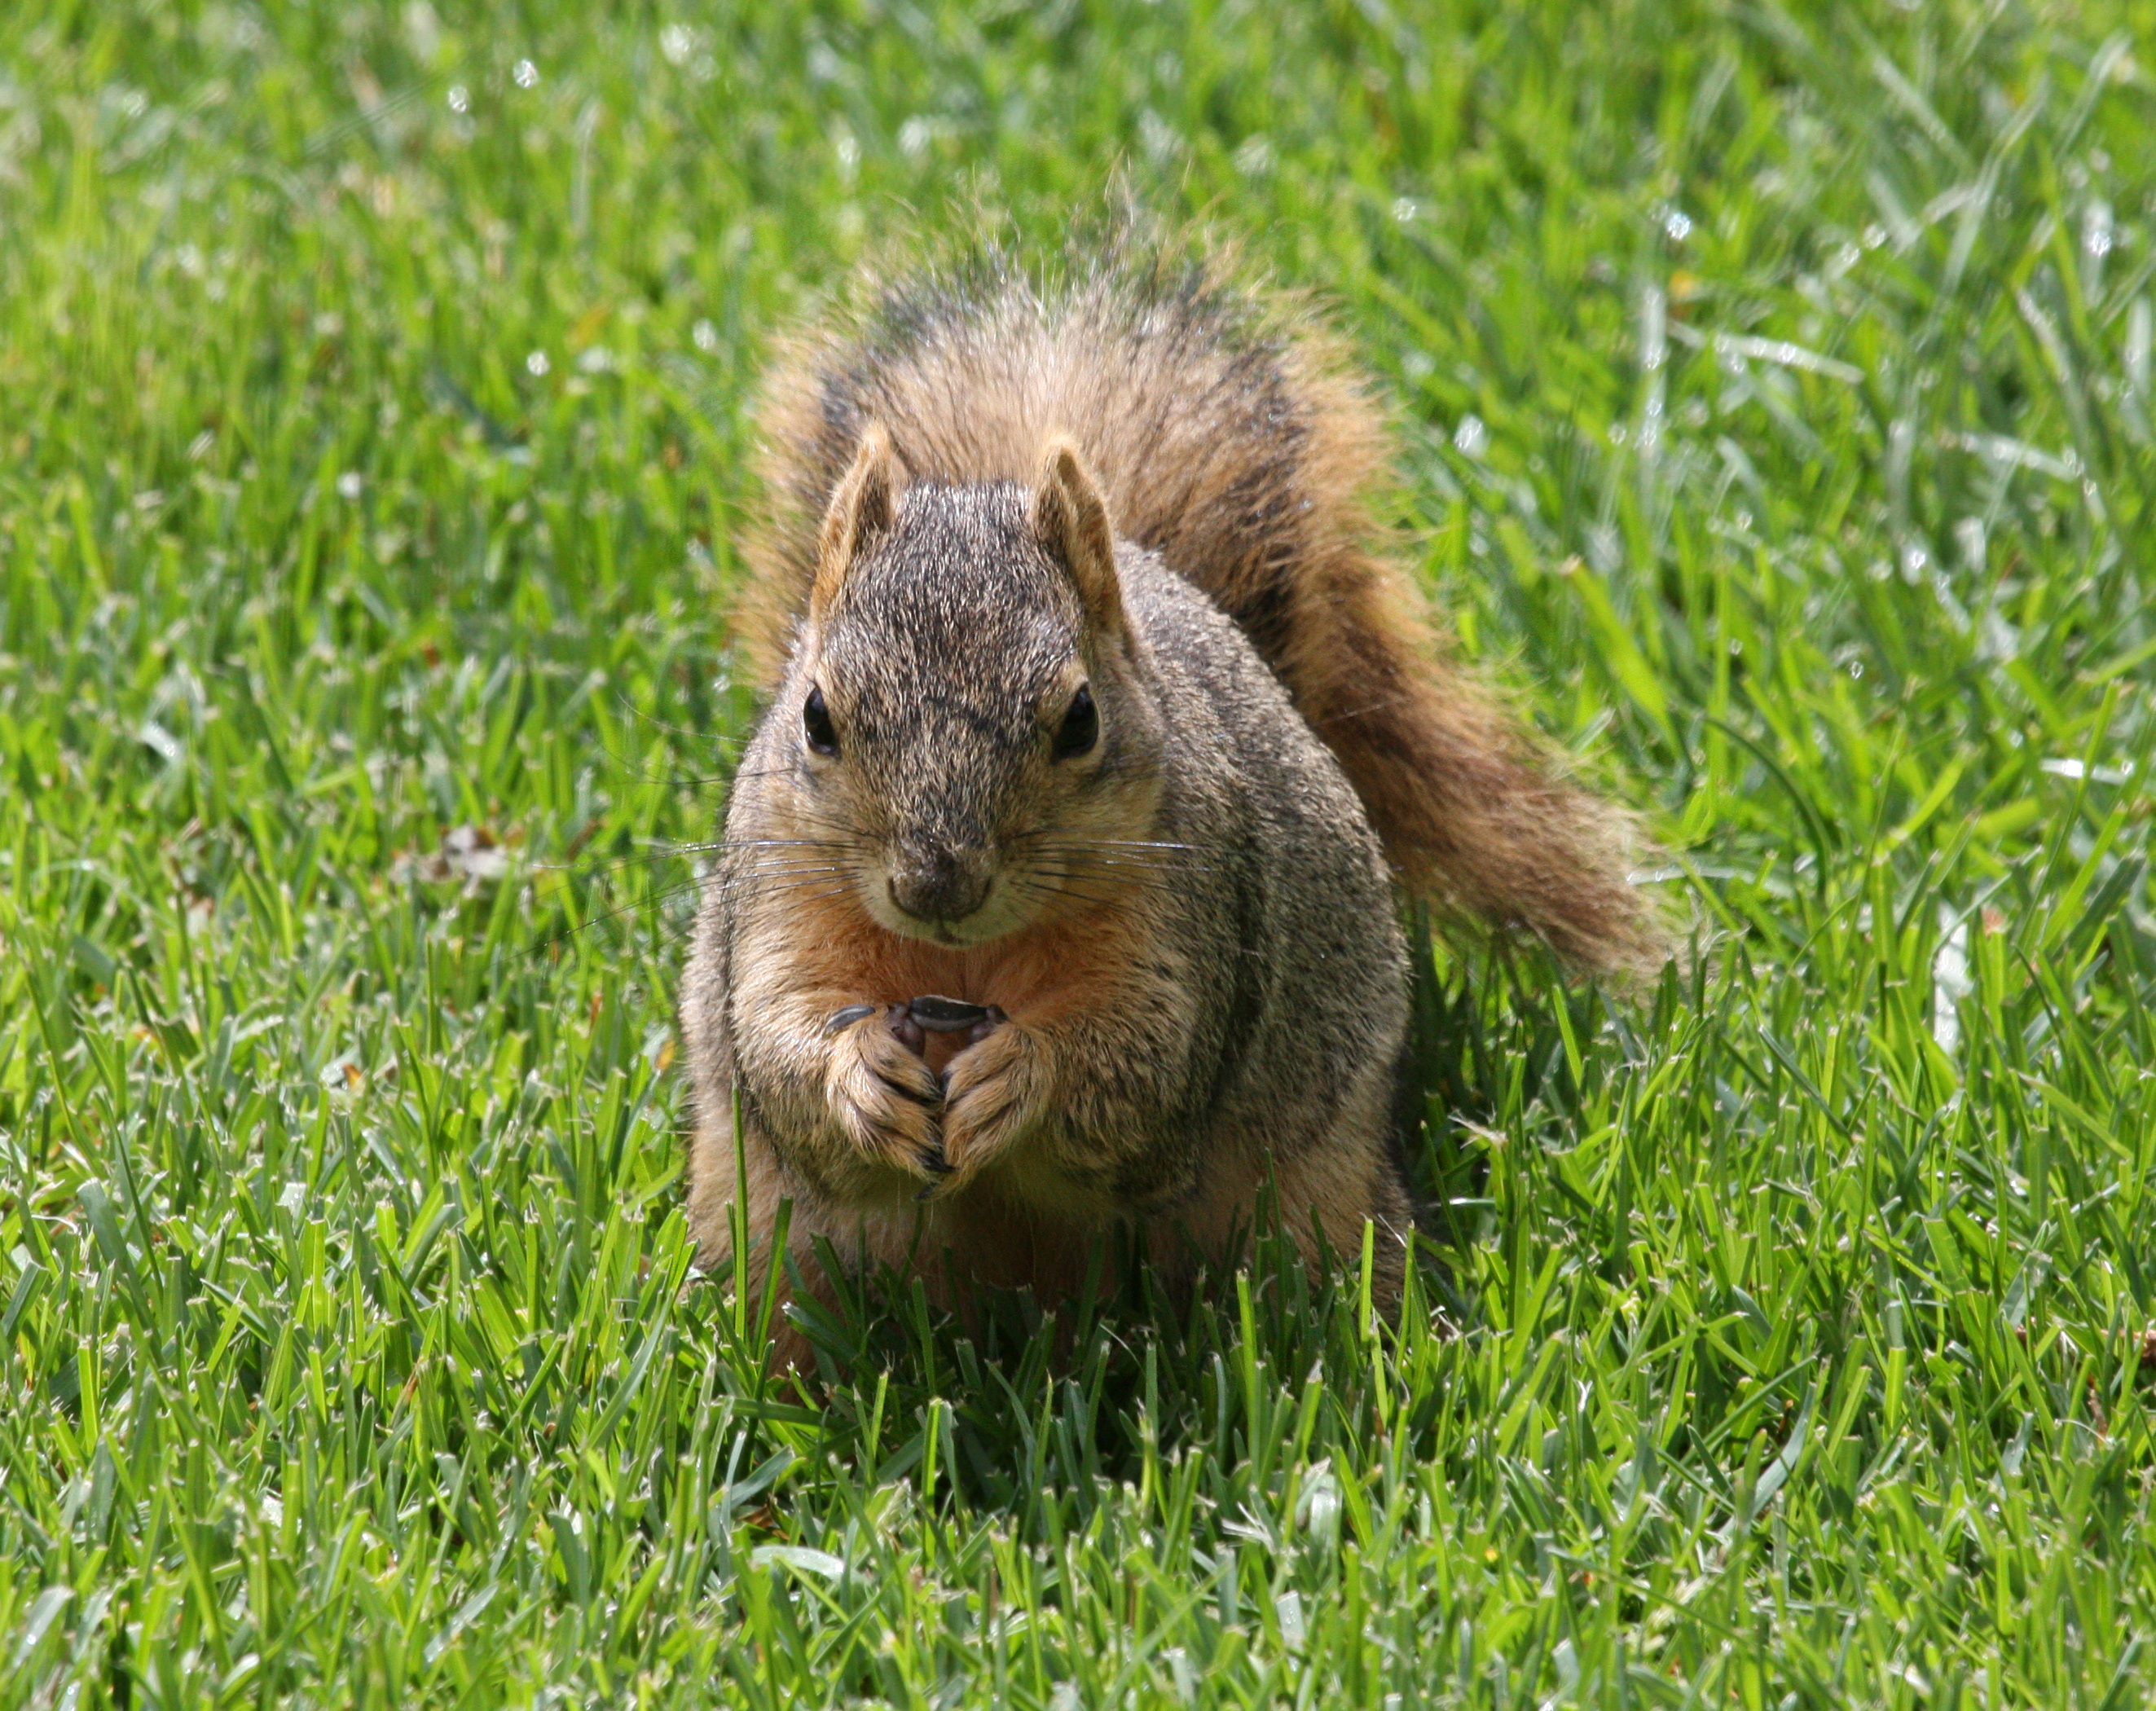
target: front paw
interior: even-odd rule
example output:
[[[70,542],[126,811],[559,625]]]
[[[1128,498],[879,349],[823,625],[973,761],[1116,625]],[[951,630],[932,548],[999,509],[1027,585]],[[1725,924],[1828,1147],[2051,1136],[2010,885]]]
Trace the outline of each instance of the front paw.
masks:
[[[948,1194],[962,1187],[1034,1128],[1047,1113],[1051,1098],[1049,1066],[1038,1035],[1003,1020],[953,1058],[944,1075],[943,1149],[952,1172],[939,1192]]]
[[[946,1156],[941,1118],[943,1094],[935,1075],[912,1046],[919,1030],[904,1031],[903,1006],[850,1016],[845,1011],[832,1046],[826,1079],[826,1097],[831,1113],[850,1142],[870,1158],[931,1185],[942,1180],[952,1172]]]

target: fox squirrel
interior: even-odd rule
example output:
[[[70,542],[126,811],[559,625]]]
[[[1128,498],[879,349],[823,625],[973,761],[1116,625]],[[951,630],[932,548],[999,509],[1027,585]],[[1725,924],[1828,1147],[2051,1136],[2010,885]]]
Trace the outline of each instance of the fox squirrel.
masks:
[[[818,1235],[850,1261],[909,1266],[944,1300],[970,1280],[1068,1292],[1104,1227],[1136,1224],[1155,1264],[1177,1270],[1234,1244],[1270,1179],[1284,1224],[1307,1251],[1360,1252],[1365,1220],[1376,1224],[1379,1295],[1397,1297],[1413,1218],[1392,1120],[1409,984],[1394,888],[1544,940],[1574,969],[1609,974],[1651,966],[1662,945],[1653,912],[1625,881],[1629,822],[1551,774],[1519,727],[1442,663],[1406,574],[1379,552],[1364,504],[1383,465],[1381,417],[1323,337],[1206,263],[1111,247],[1045,287],[1000,257],[872,291],[859,313],[802,338],[769,374],[761,414],[767,517],[751,541],[737,633],[772,701],[742,758],[701,907],[680,1004],[694,1087],[688,1215],[704,1264],[725,1259],[740,1196],[760,1282],[781,1199],[793,1202],[788,1245],[805,1283]],[[787,1326],[774,1359],[796,1363],[806,1348]]]

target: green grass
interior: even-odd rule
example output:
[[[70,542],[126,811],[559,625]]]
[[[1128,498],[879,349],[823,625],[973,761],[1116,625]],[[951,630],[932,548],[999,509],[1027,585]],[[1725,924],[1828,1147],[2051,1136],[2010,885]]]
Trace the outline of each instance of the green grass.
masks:
[[[2148,769],[2156,755],[2152,301],[2156,300],[2156,7],[1424,4],[775,3],[695,18],[547,0],[301,6],[20,0],[0,29],[0,1705],[2138,1705],[2153,1698],[2156,1056]],[[759,1379],[757,1304],[684,1280],[671,1005],[694,865],[747,719],[716,616],[744,484],[747,393],[770,332],[890,232],[952,228],[973,198],[1045,240],[1119,162],[1158,208],[1213,218],[1287,282],[1317,288],[1403,410],[1407,526],[1463,642],[1599,778],[1658,814],[1708,948],[1691,976],[1614,1011],[1535,969],[1435,969],[1424,993],[1431,1123],[1415,1159],[1450,1242],[1427,1280],[1465,1328],[1372,1332],[1353,1274],[1316,1294],[1275,1254],[1194,1309],[1106,1303],[1060,1369],[1011,1317],[968,1338],[918,1310],[854,1315],[824,1334],[862,1353],[817,1406]]]

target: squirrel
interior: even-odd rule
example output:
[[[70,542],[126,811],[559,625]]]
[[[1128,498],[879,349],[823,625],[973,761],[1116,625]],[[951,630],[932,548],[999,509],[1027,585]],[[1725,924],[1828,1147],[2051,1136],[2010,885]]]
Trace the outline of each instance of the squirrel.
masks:
[[[978,1283],[1074,1292],[1097,1237],[1122,1225],[1173,1282],[1234,1256],[1267,1190],[1306,1260],[1358,1252],[1373,1224],[1378,1300],[1398,1301],[1415,1219],[1394,1116],[1409,1010],[1400,897],[1542,939],[1573,970],[1624,976],[1663,956],[1661,923],[1625,875],[1635,840],[1629,816],[1559,778],[1521,727],[1444,658],[1408,573],[1383,552],[1368,511],[1384,467],[1384,421],[1368,390],[1304,311],[1240,285],[1219,263],[1111,244],[1042,282],[1000,251],[870,289],[853,311],[798,337],[769,371],[759,412],[766,514],[747,540],[735,629],[769,703],[742,758],[701,904],[680,1005],[692,1083],[688,1221],[705,1267],[728,1259],[740,1200],[760,1289],[784,1200],[793,1283],[814,1287],[819,1236],[850,1266],[910,1269],[944,1303]],[[789,1323],[773,1359],[798,1365],[809,1351]]]

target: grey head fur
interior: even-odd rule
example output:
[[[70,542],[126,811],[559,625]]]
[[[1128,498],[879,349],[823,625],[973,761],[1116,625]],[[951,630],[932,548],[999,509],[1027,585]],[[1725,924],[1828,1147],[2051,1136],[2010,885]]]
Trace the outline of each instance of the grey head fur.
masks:
[[[1024,924],[1053,885],[1039,840],[1051,829],[1065,832],[1142,786],[1158,766],[1158,717],[1140,671],[1116,639],[1090,635],[1078,590],[1029,523],[1027,491],[1015,482],[911,486],[892,527],[875,538],[847,573],[788,691],[796,710],[819,691],[838,753],[804,755],[803,790],[863,845],[862,902],[891,929],[952,944],[977,943]],[[1090,697],[1099,735],[1081,753],[1058,755],[1056,747],[1081,687]]]

